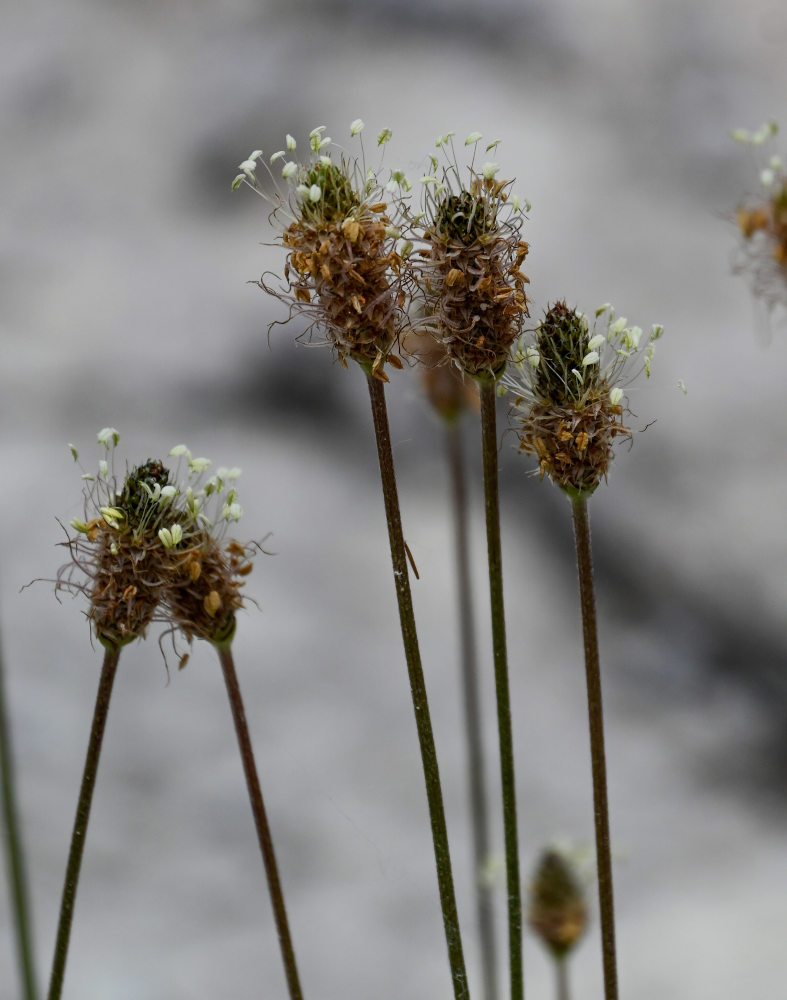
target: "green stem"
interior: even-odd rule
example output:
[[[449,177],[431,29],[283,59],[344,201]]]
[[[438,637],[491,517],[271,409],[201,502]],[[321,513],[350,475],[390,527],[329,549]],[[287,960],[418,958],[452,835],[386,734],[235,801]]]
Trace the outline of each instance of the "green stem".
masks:
[[[75,900],[89,817],[102,743],[113,685],[120,653],[120,646],[106,645],[81,786],[78,801],[64,883],[48,1000],[57,1000],[61,996]]]
[[[416,724],[419,739],[434,846],[439,891],[455,1000],[470,1000],[456,903],[438,764],[417,637],[401,521],[383,383],[368,374],[367,379],[375,430],[396,592],[398,601],[401,629],[409,677]]]
[[[489,859],[490,843],[482,732],[482,727],[470,569],[468,516],[461,434],[458,421],[445,424],[445,441],[451,480],[457,579],[457,590],[460,632],[461,671],[467,749],[468,779],[473,847],[476,909],[485,1000],[498,1000],[497,951],[494,922],[493,890],[483,873]]]
[[[556,976],[556,994],[557,1000],[570,1000],[568,973],[568,961],[567,956],[563,955],[555,960]]]
[[[266,875],[289,993],[291,1000],[302,1000],[302,994],[273,843],[257,772],[242,699],[229,642],[216,646],[224,677],[232,713],[253,814]]]
[[[9,718],[5,700],[4,665],[0,654],[0,762],[6,850],[12,900],[13,920],[16,935],[20,977],[23,987],[25,1000],[36,1000],[38,994],[33,955],[31,922],[28,902],[27,883],[15,788],[13,759]]]
[[[514,762],[504,610],[498,479],[496,415],[496,387],[493,379],[480,381],[483,464],[494,662],[497,704],[507,881],[511,1000],[522,1000],[524,993],[524,979],[522,955],[522,907],[520,883]]]
[[[585,497],[572,497],[573,522],[576,546],[587,684],[598,879],[605,995],[605,1000],[618,1000],[612,868],[601,684],[588,512]]]

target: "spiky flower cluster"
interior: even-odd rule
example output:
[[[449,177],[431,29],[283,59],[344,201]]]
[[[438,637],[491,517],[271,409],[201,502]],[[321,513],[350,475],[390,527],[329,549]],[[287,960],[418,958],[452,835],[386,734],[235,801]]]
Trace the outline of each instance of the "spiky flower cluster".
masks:
[[[748,275],[754,293],[770,310],[779,305],[787,308],[787,172],[780,157],[772,155],[766,159],[761,156],[763,145],[779,131],[775,122],[769,122],[753,133],[739,128],[731,134],[735,140],[750,146],[758,152],[760,191],[744,200],[737,210],[737,221],[742,240],[740,254],[735,270]]]
[[[173,472],[158,460],[149,460],[127,472],[121,482],[115,474],[114,457],[120,434],[113,428],[105,428],[97,436],[107,455],[100,461],[97,474],[85,473],[85,515],[70,522],[76,534],[66,540],[71,558],[58,572],[55,589],[84,594],[89,600],[88,616],[101,643],[119,646],[143,635],[151,621],[164,621],[184,633],[189,642],[195,637],[221,643],[232,636],[236,610],[242,605],[241,580],[251,570],[250,549],[233,540],[224,544],[228,525],[241,517],[234,483],[241,470],[221,468],[208,477],[209,459],[193,457],[184,444],[174,447],[169,455],[176,460]],[[71,445],[73,457],[78,462],[77,450]]]
[[[530,890],[529,924],[556,959],[561,959],[573,948],[585,931],[587,922],[587,909],[583,885],[569,857],[565,852],[555,849],[546,849],[537,864]]]
[[[430,156],[431,173],[421,178],[424,192],[424,208],[418,219],[425,247],[420,250],[419,282],[424,300],[425,324],[445,346],[451,360],[464,372],[475,378],[497,378],[502,374],[513,342],[520,335],[528,310],[525,286],[529,280],[520,268],[528,252],[528,244],[520,238],[522,221],[519,199],[511,194],[511,182],[497,178],[498,164],[490,161],[477,168],[475,162],[481,135],[473,132],[464,142],[474,150],[465,180],[458,166],[451,132],[438,138],[436,144],[446,159],[442,165],[437,156]],[[484,147],[487,153],[497,148],[497,141]]]
[[[646,338],[638,326],[628,326],[625,317],[616,318],[609,303],[597,309],[592,331],[586,316],[560,301],[550,307],[531,335],[524,335],[517,344],[513,363],[503,385],[514,394],[512,417],[519,439],[519,450],[537,456],[541,478],[546,475],[572,496],[591,494],[607,474],[616,437],[631,438],[631,431],[622,420],[627,404],[623,389],[637,375],[631,369],[639,358],[639,368],[649,376],[655,343],[664,329],[655,324]]]
[[[273,178],[272,167],[281,161],[281,179],[286,189],[275,196],[274,217],[284,223],[281,240],[288,252],[284,269],[284,284],[274,288],[262,276],[260,287],[289,304],[291,311],[309,317],[308,334],[316,327],[325,331],[338,359],[344,364],[351,358],[374,376],[387,381],[383,368],[386,361],[401,368],[401,361],[390,353],[402,326],[406,276],[402,268],[402,252],[407,252],[396,218],[398,202],[411,185],[400,171],[393,171],[385,188],[375,170],[367,169],[362,157],[332,156],[332,140],[324,134],[324,125],[310,132],[308,160],[295,161],[296,140],[288,134],[285,149],[272,154],[266,168]],[[256,150],[240,165],[241,173],[234,179],[233,188],[245,183],[259,190],[256,169],[262,161],[262,150]],[[351,126],[351,137],[359,136],[365,126],[357,119]],[[378,137],[378,145],[384,145],[392,134],[386,129]]]

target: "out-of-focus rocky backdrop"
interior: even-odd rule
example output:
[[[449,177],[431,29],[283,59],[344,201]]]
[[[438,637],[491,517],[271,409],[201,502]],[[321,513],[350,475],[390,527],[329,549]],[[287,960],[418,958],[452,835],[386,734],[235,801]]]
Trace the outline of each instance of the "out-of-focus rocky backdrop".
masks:
[[[355,117],[394,131],[387,157],[416,175],[442,131],[503,140],[495,157],[533,207],[526,228],[534,315],[561,296],[589,312],[607,299],[636,324],[664,323],[651,378],[631,391],[639,427],[655,419],[591,501],[606,701],[622,994],[635,1000],[777,997],[784,986],[787,921],[787,623],[786,331],[778,316],[769,325],[732,269],[735,203],[758,183],[750,156],[728,138],[729,129],[787,117],[787,12],[773,0],[605,0],[325,2],[35,0],[5,8],[0,45],[3,210],[0,216],[0,441],[4,486],[0,498],[0,615],[41,976],[48,974],[65,859],[99,668],[79,601],[58,605],[47,582],[19,591],[33,577],[52,577],[65,557],[58,523],[81,513],[81,483],[65,442],[77,444],[87,468],[100,458],[94,433],[107,424],[121,430],[120,455],[135,463],[183,441],[219,464],[242,466],[243,537],[271,536],[248,584],[261,607],[243,614],[235,648],[283,875],[306,994],[320,1000],[447,998],[450,988],[365,386],[359,371],[343,371],[323,349],[296,347],[297,324],[265,333],[284,310],[247,281],[282,265],[263,201],[229,186],[241,158],[324,123],[338,141]],[[65,995],[83,1000],[280,1000],[286,992],[221,674],[209,649],[196,648],[186,670],[168,673],[153,639],[124,652],[107,731],[75,919]],[[510,434],[501,442],[504,554],[524,872],[546,840],[593,841],[580,634],[568,506],[515,452]],[[406,536],[422,574],[415,595],[473,982],[477,984],[445,462],[439,433],[410,371],[392,378],[389,401]],[[464,428],[471,480],[478,627],[491,786],[497,790],[477,426]],[[596,920],[572,968],[577,1000],[602,993]],[[18,997],[4,874],[0,878],[0,998]],[[525,942],[529,996],[551,996],[551,970],[536,941]]]

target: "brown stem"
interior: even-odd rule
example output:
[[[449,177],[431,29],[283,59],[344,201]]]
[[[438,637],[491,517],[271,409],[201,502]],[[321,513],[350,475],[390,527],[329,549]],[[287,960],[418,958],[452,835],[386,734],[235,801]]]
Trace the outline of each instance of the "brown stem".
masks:
[[[289,993],[291,1000],[302,1000],[303,996],[299,980],[295,957],[273,843],[272,836],[265,809],[242,699],[236,673],[230,643],[216,645],[224,677],[232,713],[253,814],[266,875]]]
[[[512,1000],[522,1000],[524,993],[524,978],[522,952],[522,910],[519,863],[515,775],[505,625],[499,504],[496,415],[496,383],[491,378],[480,382],[483,462],[494,664],[497,706],[507,880],[510,978]]]
[[[106,645],[81,786],[78,801],[64,883],[48,1000],[59,1000],[61,995],[75,900],[102,743],[120,651],[120,646]]]
[[[474,887],[485,1000],[497,1000],[497,949],[494,921],[493,890],[483,873],[489,858],[489,826],[482,732],[482,725],[471,584],[468,517],[463,455],[460,426],[457,421],[445,424],[445,439],[452,490],[460,638],[461,670],[467,751],[468,780],[474,864]]]
[[[612,868],[601,683],[590,539],[590,530],[586,499],[581,496],[572,498],[573,520],[576,546],[587,684],[597,863],[605,995],[605,1000],[618,1000]]]
[[[383,383],[368,374],[367,379],[374,422],[397,600],[425,781],[432,833],[440,898],[455,1000],[470,1000],[458,917],[438,765],[416,630],[401,521]]]

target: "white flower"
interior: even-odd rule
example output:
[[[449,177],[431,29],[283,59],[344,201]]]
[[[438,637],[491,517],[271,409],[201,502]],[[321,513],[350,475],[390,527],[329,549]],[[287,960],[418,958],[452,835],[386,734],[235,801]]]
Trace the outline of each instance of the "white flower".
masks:
[[[114,427],[107,427],[100,430],[97,436],[98,442],[104,445],[108,449],[118,444],[119,440],[119,433]]]
[[[322,190],[320,186],[314,183],[309,189],[308,194],[309,199],[313,204],[321,200],[322,194]]]
[[[296,162],[292,161],[287,161],[284,165],[282,169],[282,178],[288,179],[294,175],[297,171],[298,167]]]
[[[286,146],[289,151],[292,151],[296,149],[296,141],[292,135],[288,134],[286,136]]]
[[[583,367],[598,363],[600,356],[598,352],[594,350],[589,352],[583,357],[582,362]]]
[[[354,120],[351,124],[350,128],[350,132],[351,136],[355,136],[363,130],[365,126],[365,124],[362,119],[359,118]]]
[[[596,351],[600,346],[606,342],[606,336],[598,334],[590,339],[587,346],[590,351]]]
[[[243,512],[240,504],[236,502],[225,504],[225,505],[222,511],[222,516],[225,521],[239,521]]]
[[[465,146],[473,144],[477,142],[482,138],[482,134],[479,132],[471,132],[465,140]]]
[[[122,509],[115,507],[107,506],[103,506],[98,510],[106,523],[111,527],[116,529],[120,527],[120,522],[125,519],[125,515]]]
[[[491,180],[498,171],[499,169],[499,164],[490,161],[485,163],[482,168],[482,174],[486,180]]]
[[[614,406],[619,405],[623,397],[623,391],[620,387],[616,387],[611,389],[609,395],[610,403]]]
[[[180,524],[174,523],[170,529],[163,527],[158,531],[158,536],[165,548],[171,549],[175,548],[182,539],[183,533]]]
[[[769,187],[774,183],[775,177],[775,171],[769,167],[764,169],[760,173],[760,179],[762,186]]]
[[[626,348],[634,350],[638,349],[642,333],[642,328],[635,326],[624,330],[622,340]]]

